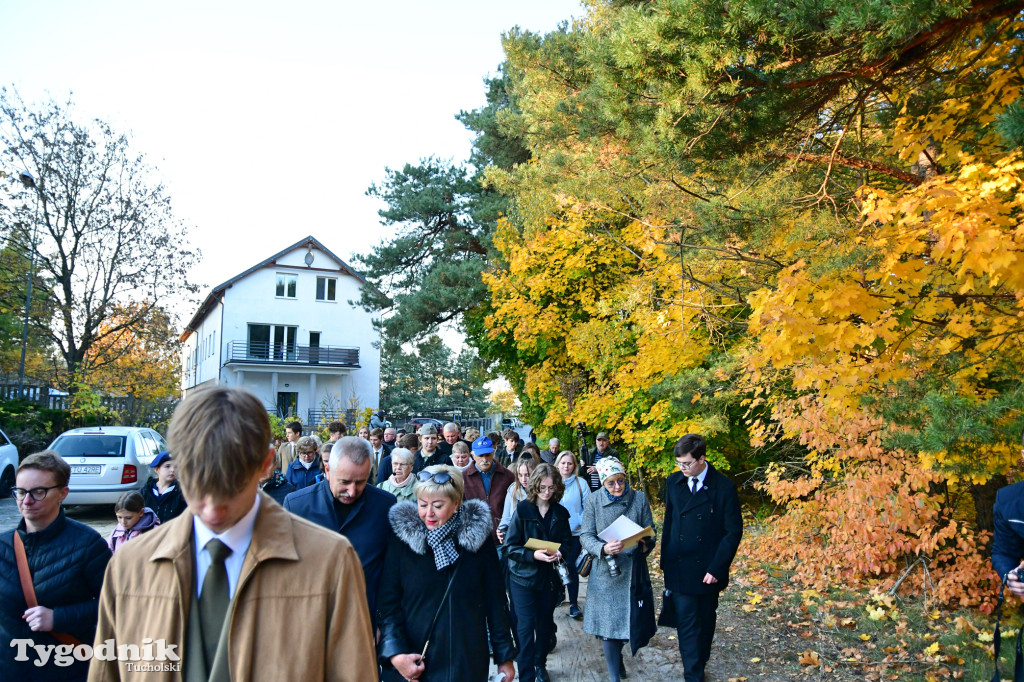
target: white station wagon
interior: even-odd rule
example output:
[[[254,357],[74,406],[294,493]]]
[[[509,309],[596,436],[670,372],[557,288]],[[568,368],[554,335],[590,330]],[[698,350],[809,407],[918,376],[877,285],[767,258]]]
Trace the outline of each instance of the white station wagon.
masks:
[[[71,466],[70,493],[63,504],[70,505],[114,504],[124,492],[140,491],[151,474],[149,464],[158,453],[167,448],[163,437],[153,429],[137,427],[108,426],[78,428],[63,433],[49,446]]]

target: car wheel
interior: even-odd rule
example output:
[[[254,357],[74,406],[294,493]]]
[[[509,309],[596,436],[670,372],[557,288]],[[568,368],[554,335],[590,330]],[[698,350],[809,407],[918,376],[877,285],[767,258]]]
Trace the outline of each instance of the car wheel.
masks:
[[[16,481],[15,472],[13,467],[8,466],[0,477],[0,498],[7,498],[11,493],[11,488],[15,486]]]

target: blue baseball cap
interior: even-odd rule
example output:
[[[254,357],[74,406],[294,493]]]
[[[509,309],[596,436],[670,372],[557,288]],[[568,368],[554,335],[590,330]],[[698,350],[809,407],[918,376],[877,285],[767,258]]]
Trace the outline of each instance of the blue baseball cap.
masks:
[[[483,455],[493,453],[494,449],[492,441],[486,437],[481,437],[473,442],[472,447],[472,455]]]
[[[171,454],[168,450],[164,450],[157,455],[151,462],[150,466],[154,469],[158,468],[164,463],[171,460]]]

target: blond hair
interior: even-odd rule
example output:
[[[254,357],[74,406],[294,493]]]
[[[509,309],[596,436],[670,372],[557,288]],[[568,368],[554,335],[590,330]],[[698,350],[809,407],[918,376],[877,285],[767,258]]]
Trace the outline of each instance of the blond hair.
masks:
[[[417,480],[414,485],[414,492],[418,500],[425,495],[442,494],[458,505],[463,501],[464,493],[464,480],[462,474],[457,468],[447,465],[434,465],[423,469],[420,473],[426,472],[432,475],[438,473],[446,473],[450,476],[450,480],[444,483],[437,483],[430,478],[426,480]]]

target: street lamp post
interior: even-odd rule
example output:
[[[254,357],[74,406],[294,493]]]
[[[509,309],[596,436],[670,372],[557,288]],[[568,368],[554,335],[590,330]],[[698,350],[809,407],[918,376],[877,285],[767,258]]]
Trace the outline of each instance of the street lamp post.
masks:
[[[30,247],[30,264],[25,304],[19,370],[18,397],[24,398],[25,363],[26,357],[27,341],[34,275],[34,266],[36,227],[36,220],[33,218]],[[36,191],[36,199],[38,204],[39,199],[36,181],[33,175],[26,170],[19,173],[19,178],[25,189],[31,189]]]

